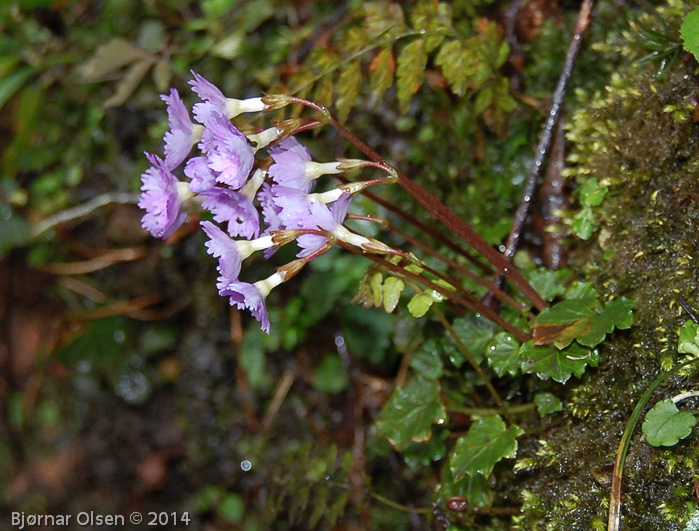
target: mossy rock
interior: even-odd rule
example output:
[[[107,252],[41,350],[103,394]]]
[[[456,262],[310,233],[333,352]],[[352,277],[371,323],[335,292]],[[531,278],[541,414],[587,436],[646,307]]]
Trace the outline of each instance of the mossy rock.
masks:
[[[614,75],[609,87],[586,104],[572,119],[567,135],[572,146],[572,176],[580,183],[593,177],[610,189],[604,202],[594,210],[599,230],[589,241],[580,244],[572,257],[572,265],[582,277],[592,280],[603,296],[632,298],[636,304],[634,328],[616,334],[601,346],[599,369],[586,373],[581,384],[570,391],[567,407],[569,418],[553,432],[522,443],[519,456],[528,466],[519,468],[515,479],[524,513],[517,520],[520,529],[606,529],[612,467],[625,425],[639,397],[658,374],[678,360],[676,328],[688,318],[676,301],[681,295],[695,307],[699,306],[699,183],[699,125],[695,121],[695,94],[699,93],[698,79],[680,68],[660,81],[651,74],[638,72]],[[671,449],[655,449],[644,441],[638,426],[626,462],[622,488],[624,529],[685,529],[687,502],[696,501],[693,484],[699,460],[696,433]],[[651,402],[693,386],[686,373],[661,387]]]

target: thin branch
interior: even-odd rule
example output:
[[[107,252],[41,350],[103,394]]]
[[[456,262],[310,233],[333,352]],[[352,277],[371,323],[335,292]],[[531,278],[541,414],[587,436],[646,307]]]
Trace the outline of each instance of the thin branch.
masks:
[[[530,206],[547,156],[551,146],[555,129],[560,118],[562,107],[573,68],[582,45],[582,37],[590,22],[593,0],[584,0],[580,9],[574,34],[569,47],[563,69],[553,95],[553,102],[547,118],[543,132],[536,150],[535,157],[523,190],[522,198],[514,216],[514,221],[505,246],[504,257],[507,261],[511,262],[518,248],[523,231],[524,224],[529,214]],[[495,287],[501,287],[504,276],[500,273],[495,282]]]
[[[36,224],[32,231],[32,236],[35,237],[52,228],[63,223],[86,216],[98,208],[112,204],[137,204],[141,194],[131,193],[105,193],[77,206],[57,213]]]

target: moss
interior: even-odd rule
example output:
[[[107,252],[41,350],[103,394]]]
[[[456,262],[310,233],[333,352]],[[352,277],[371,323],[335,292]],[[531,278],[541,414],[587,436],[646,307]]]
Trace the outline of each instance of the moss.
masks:
[[[593,97],[582,96],[581,109],[571,119],[567,137],[573,146],[570,175],[580,184],[590,177],[611,188],[604,202],[595,210],[599,231],[572,254],[572,265],[581,276],[591,280],[605,297],[628,296],[636,302],[634,328],[614,335],[602,345],[599,369],[588,372],[576,388],[569,390],[567,422],[545,436],[546,448],[523,441],[520,453],[522,465],[516,470],[525,490],[520,492],[524,515],[516,521],[520,529],[578,529],[605,528],[609,496],[608,480],[625,424],[640,395],[658,373],[678,358],[676,328],[687,319],[675,302],[680,294],[695,307],[699,305],[699,271],[695,265],[699,252],[699,125],[692,121],[698,84],[694,76],[677,69],[658,80],[651,71],[620,72],[612,77],[608,89]],[[624,528],[632,529],[682,529],[687,519],[687,502],[692,500],[698,456],[696,433],[672,449],[660,450],[647,445],[637,428],[626,462],[622,488]],[[663,387],[652,402],[689,384],[678,377]],[[549,457],[550,449],[555,448],[555,457]]]

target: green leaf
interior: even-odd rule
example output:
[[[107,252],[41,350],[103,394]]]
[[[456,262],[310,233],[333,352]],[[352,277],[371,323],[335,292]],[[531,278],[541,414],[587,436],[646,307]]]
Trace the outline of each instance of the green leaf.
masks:
[[[445,502],[447,499],[455,497],[465,497],[468,501],[469,507],[483,507],[492,505],[493,499],[493,494],[487,477],[481,474],[468,475],[459,481],[455,481],[448,465],[442,467],[441,481],[436,491],[439,497],[439,500]]]
[[[5,204],[0,204],[0,259],[8,251],[15,247],[27,244],[31,241],[31,233],[28,222],[18,213]]]
[[[495,415],[476,420],[471,426],[466,436],[459,438],[456,442],[449,461],[449,466],[455,481],[459,481],[465,477],[480,474],[487,477],[491,473],[494,466],[497,462],[505,458],[515,458],[517,450],[517,439],[524,431],[515,424],[507,428],[500,415]]]
[[[415,351],[410,365],[416,373],[424,377],[432,379],[438,379],[442,376],[443,372],[442,349],[439,342],[434,337],[426,341]]]
[[[474,315],[469,315],[455,319],[452,325],[454,330],[459,338],[464,344],[479,364],[483,360],[486,354],[486,348],[496,330],[495,325],[483,317]],[[459,367],[456,362],[452,359],[452,363]]]
[[[439,46],[450,29],[452,16],[451,6],[445,3],[428,0],[422,0],[415,5],[411,13],[411,20],[413,28],[419,31],[423,30],[428,33],[425,37],[425,50],[429,53]]]
[[[583,282],[576,280],[568,287],[565,293],[565,298],[568,299],[598,298],[598,294],[592,283],[593,282]]]
[[[576,235],[583,240],[587,240],[597,228],[594,218],[594,214],[590,206],[585,206],[582,210],[575,215],[571,226]]]
[[[686,321],[679,329],[678,353],[684,353],[691,354],[695,356],[699,356],[699,324],[692,321]]]
[[[490,106],[493,101],[495,95],[493,87],[489,86],[485,86],[480,90],[478,91],[474,105],[474,112],[477,114],[481,114]]]
[[[683,41],[684,49],[691,53],[699,60],[699,8],[695,8],[694,10],[687,14],[682,23],[680,30],[680,35]]]
[[[11,74],[3,77],[0,81],[0,110],[4,105],[24,84],[28,79],[31,76],[39,70],[35,67],[23,66]]]
[[[674,446],[679,440],[688,436],[696,424],[696,417],[690,412],[680,412],[671,398],[666,398],[655,405],[647,414],[644,422],[642,426],[642,430],[646,437],[647,442],[653,446]]]
[[[403,47],[398,56],[396,76],[397,80],[397,85],[398,99],[402,113],[407,112],[413,95],[418,91],[424,79],[424,71],[428,58],[425,48],[423,39],[416,39]]]
[[[336,101],[337,117],[340,122],[345,122],[357,98],[359,88],[362,77],[359,61],[353,61],[342,71],[337,82],[338,92],[338,96]]]
[[[116,37],[99,46],[91,57],[77,68],[76,72],[83,82],[93,82],[101,80],[110,74],[135,61],[155,61],[152,57],[143,50],[131,42],[123,38]]]
[[[486,356],[490,365],[499,377],[507,373],[514,376],[520,371],[521,360],[519,355],[520,345],[518,341],[510,334],[506,332],[499,332],[494,337],[486,349]]]
[[[598,301],[590,296],[585,298],[565,300],[546,309],[535,319],[533,330],[534,344],[541,345],[553,342],[559,349],[568,346],[573,340],[577,340],[580,344],[592,347],[603,341],[607,334],[612,332],[615,328],[626,329],[631,326],[633,319],[632,315],[633,301],[624,297],[619,298],[607,303],[601,312],[597,311],[599,307]]]
[[[588,333],[591,327],[590,321],[596,314],[596,310],[599,306],[599,302],[594,298],[583,298],[579,299],[564,300],[545,309],[535,319],[533,328],[534,344],[541,345],[553,342],[559,348],[565,348],[576,338]]]
[[[462,97],[466,92],[470,75],[471,74],[474,51],[468,49],[460,40],[456,39],[443,44],[440,49],[435,58],[435,64],[440,67],[453,92]]]
[[[439,398],[440,388],[438,381],[417,377],[408,381],[404,387],[396,388],[381,412],[377,421],[377,426],[380,432],[385,435],[391,444],[399,450],[403,449],[410,441],[417,442],[423,442],[429,440],[431,436],[431,426],[436,423],[441,424],[446,421],[446,411]]]
[[[392,313],[398,304],[401,294],[405,287],[403,281],[395,277],[388,277],[383,285],[383,302],[384,308],[387,313]]]
[[[314,102],[322,106],[328,107],[332,104],[334,91],[332,75],[323,76],[316,85],[314,92]]]
[[[376,307],[380,307],[382,303],[383,294],[382,281],[382,274],[377,272],[371,278],[370,283],[370,287],[371,293],[373,297],[373,305]]]
[[[364,2],[362,6],[365,16],[364,25],[369,36],[374,38],[401,31],[405,28],[405,19],[402,8],[398,3],[392,2],[388,4],[384,1],[374,1],[372,2]]]
[[[369,77],[370,89],[374,99],[377,100],[383,96],[383,95],[393,83],[394,72],[396,67],[391,46],[387,46],[378,53],[371,62],[369,66]]]
[[[343,365],[339,355],[335,354],[331,354],[322,359],[316,368],[312,382],[313,387],[320,391],[335,394],[346,390],[349,384],[349,377],[346,369]]]
[[[555,412],[562,411],[562,404],[561,400],[551,393],[547,392],[536,393],[533,401],[537,408],[537,410],[541,417],[544,417]]]
[[[599,357],[596,350],[582,347],[576,344],[572,344],[563,351],[549,345],[543,346],[536,346],[530,341],[522,345],[519,354],[522,361],[522,371],[526,373],[534,373],[543,378],[549,377],[560,383],[565,383],[573,373],[579,377],[583,374],[587,365],[594,367],[598,365]]]
[[[411,314],[414,318],[419,318],[425,315],[435,300],[430,295],[422,294],[416,294],[411,300],[408,304],[408,309]]]
[[[539,294],[543,298],[548,301],[552,301],[556,297],[563,294],[566,290],[562,283],[563,278],[569,273],[565,269],[554,271],[542,268],[538,268],[533,270],[527,275],[527,279],[530,284]]]
[[[581,205],[590,207],[597,206],[602,202],[605,196],[608,191],[608,187],[599,185],[598,181],[594,178],[589,178],[577,189],[579,200]]]

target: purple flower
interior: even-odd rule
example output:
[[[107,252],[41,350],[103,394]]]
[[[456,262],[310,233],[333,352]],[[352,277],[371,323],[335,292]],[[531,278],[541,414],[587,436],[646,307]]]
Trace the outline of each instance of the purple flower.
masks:
[[[168,119],[170,130],[164,134],[165,148],[165,164],[170,169],[177,167],[187,156],[191,150],[192,146],[196,144],[201,137],[203,126],[191,122],[188,111],[179,95],[177,90],[172,88],[169,96],[165,95],[161,95],[161,99],[166,102],[167,106]]]
[[[261,98],[254,98],[243,100],[239,100],[225,97],[219,88],[192,70],[193,79],[189,82],[194,92],[204,101],[194,105],[193,110],[195,116],[198,121],[203,124],[207,124],[210,118],[213,113],[219,113],[230,119],[246,112],[258,112],[267,109],[267,105],[263,103]]]
[[[228,222],[227,231],[232,236],[241,236],[250,239],[259,235],[259,215],[257,210],[250,200],[243,194],[221,187],[216,187],[202,192],[203,198],[202,206],[212,212],[215,221],[221,223]]]
[[[272,187],[273,200],[275,205],[279,208],[278,216],[286,228],[306,228],[307,223],[305,220],[309,217],[310,213],[311,204],[315,202],[325,203],[326,204],[337,200],[345,193],[341,189],[335,188],[323,193],[308,194],[304,191],[293,188],[278,185]]]
[[[264,183],[258,195],[264,220],[267,226],[262,235],[270,234],[273,231],[282,230],[287,228],[284,224],[279,216],[281,209],[275,205],[272,188],[268,183]],[[264,255],[267,260],[276,252],[276,248],[270,248],[265,251]]]
[[[219,265],[218,269],[222,276],[219,280],[227,284],[238,280],[238,276],[240,272],[242,261],[249,257],[254,252],[272,247],[274,244],[272,236],[267,236],[250,241],[246,240],[233,240],[215,225],[209,221],[205,221],[200,224],[210,239],[206,244],[208,253],[219,259]]]
[[[198,147],[207,155],[210,168],[218,173],[216,180],[235,189],[241,188],[246,182],[254,163],[254,152],[246,137],[221,114],[216,112],[211,115]]]
[[[325,204],[318,201],[311,202],[309,206],[309,211],[307,215],[299,220],[299,228],[312,229],[322,229],[335,235],[344,240],[345,233],[352,234],[343,227],[342,223],[347,213],[352,198],[349,194],[345,194],[330,207]],[[298,257],[305,257],[317,250],[326,244],[327,240],[326,236],[312,234],[302,235],[296,240],[298,244],[303,250],[297,254]]]
[[[251,284],[243,282],[237,281],[227,283],[224,278],[219,279],[218,287],[220,295],[230,297],[230,304],[240,309],[249,309],[254,318],[261,323],[261,329],[265,332],[269,334],[270,330],[270,324],[268,315],[265,304],[267,296],[272,289],[284,281],[284,274],[277,272],[267,279]]]
[[[275,163],[269,169],[269,175],[276,182],[281,185],[302,190],[307,193],[310,189],[312,184],[306,177],[306,163],[312,160],[310,151],[293,137],[289,137],[268,150]]]
[[[199,194],[216,187],[216,174],[209,167],[209,160],[204,156],[198,156],[190,159],[185,166],[184,170],[184,174],[190,178],[189,189],[193,192]]]
[[[268,150],[275,163],[269,167],[269,174],[278,184],[308,192],[314,180],[325,174],[336,174],[344,171],[338,168],[342,164],[338,162],[324,163],[317,163],[312,161],[310,151],[293,137],[289,137]]]
[[[142,219],[142,226],[155,237],[166,238],[182,225],[186,217],[186,213],[181,208],[183,191],[177,178],[169,171],[165,162],[157,156],[146,153],[146,156],[152,165],[142,176],[142,194],[138,204],[140,208],[146,211]]]

